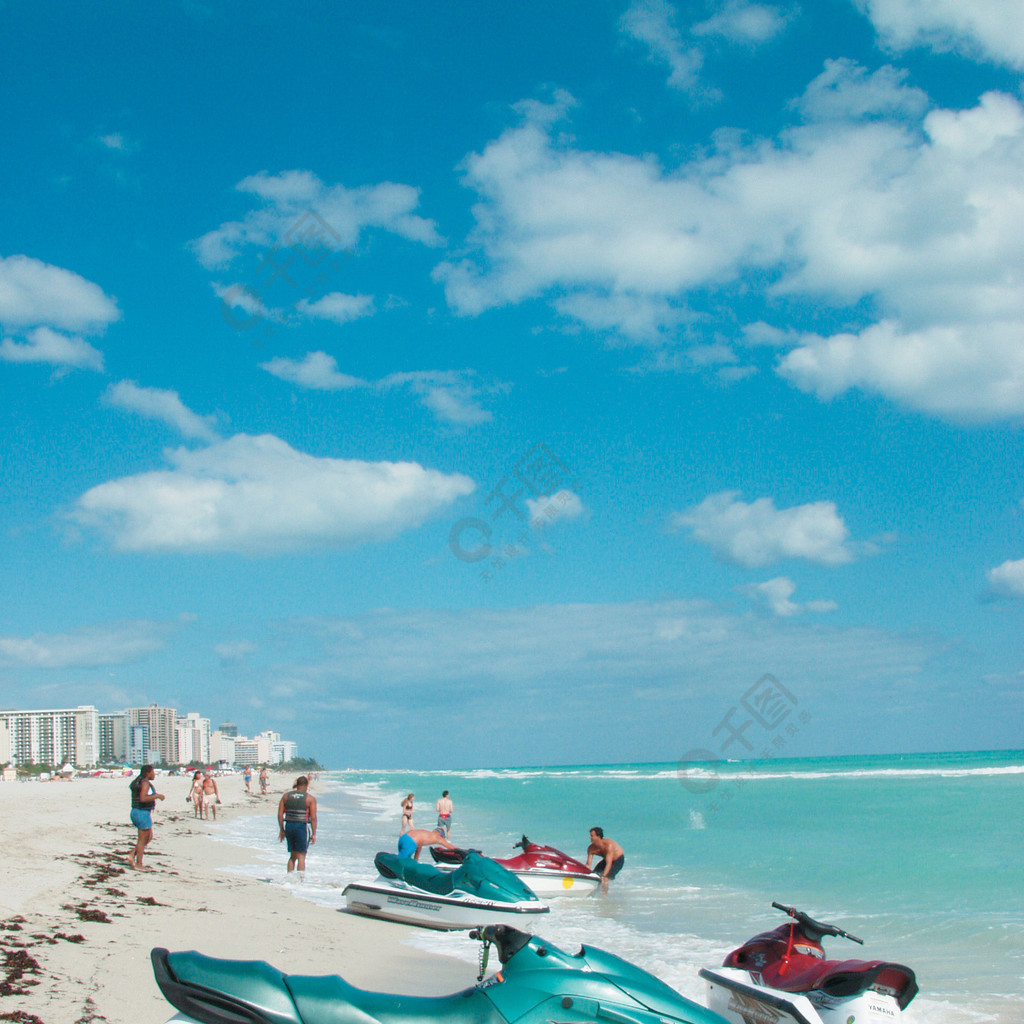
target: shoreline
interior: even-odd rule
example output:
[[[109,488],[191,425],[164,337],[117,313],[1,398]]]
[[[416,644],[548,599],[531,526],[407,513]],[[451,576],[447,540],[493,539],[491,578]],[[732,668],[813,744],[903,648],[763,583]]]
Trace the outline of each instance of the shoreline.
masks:
[[[152,948],[193,949],[222,958],[264,960],[288,974],[339,974],[358,988],[423,995],[457,991],[475,983],[475,968],[456,958],[423,952],[403,941],[418,929],[341,912],[295,896],[288,889],[229,871],[250,859],[253,851],[210,836],[210,822],[194,818],[186,799],[189,778],[161,776],[155,782],[167,799],[158,802],[154,817],[154,838],[145,856],[149,871],[132,871],[126,859],[137,833],[128,820],[130,778],[0,784],[0,813],[9,854],[0,867],[0,1013],[18,1013],[23,1024],[161,1024],[174,1014],[153,980],[149,954]],[[246,794],[241,775],[219,777],[218,823],[264,814],[275,833],[277,802],[292,776],[272,776],[268,795]]]

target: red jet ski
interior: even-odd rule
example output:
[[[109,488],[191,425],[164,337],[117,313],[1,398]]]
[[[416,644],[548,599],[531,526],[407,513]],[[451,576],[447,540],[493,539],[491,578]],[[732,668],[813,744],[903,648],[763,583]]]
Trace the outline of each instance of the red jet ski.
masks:
[[[775,902],[771,905],[794,919],[791,923],[757,935],[727,956],[722,967],[699,971],[706,982],[708,1007],[734,1024],[768,1021],[778,1024],[874,1024],[881,1021],[896,1022],[918,991],[914,972],[900,963],[877,960],[826,960],[821,941],[824,936],[842,937],[862,945],[864,941],[831,924],[819,923],[801,911]]]
[[[569,895],[592,895],[600,886],[600,877],[581,862],[553,847],[534,844],[524,834],[520,841],[514,845],[514,849],[521,849],[523,853],[507,859],[495,858],[499,864],[511,871],[527,884],[540,899]],[[468,851],[459,849],[453,850],[431,846],[431,853],[435,861],[440,865],[460,863]]]

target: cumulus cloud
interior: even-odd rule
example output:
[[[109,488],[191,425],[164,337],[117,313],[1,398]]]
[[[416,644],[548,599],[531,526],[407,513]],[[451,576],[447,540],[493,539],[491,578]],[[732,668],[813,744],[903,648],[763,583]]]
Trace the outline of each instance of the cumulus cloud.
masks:
[[[309,319],[323,319],[339,324],[343,324],[374,314],[374,301],[372,296],[362,295],[349,295],[333,291],[312,302],[306,299],[301,300],[296,307],[300,315]]]
[[[164,646],[166,634],[181,624],[135,621],[102,625],[62,634],[36,634],[29,636],[0,635],[0,668],[74,669],[127,664],[137,661]]]
[[[967,57],[1024,70],[1024,21],[1018,6],[1005,0],[874,0],[854,0],[858,7],[868,16],[884,45],[895,50],[904,50],[917,46],[925,46],[940,52],[955,52]]]
[[[345,390],[369,386],[369,382],[350,375],[341,373],[334,357],[321,351],[308,352],[302,359],[298,360],[282,357],[276,357],[259,365],[260,367],[276,377],[305,389],[327,391]]]
[[[584,507],[578,494],[568,489],[564,489],[550,495],[541,496],[536,499],[525,499],[531,525],[545,527],[578,519],[584,515]]]
[[[827,566],[837,566],[853,561],[855,556],[847,528],[833,502],[821,501],[779,510],[771,498],[760,498],[750,503],[742,502],[738,492],[727,491],[712,495],[690,510],[675,515],[670,523],[674,528],[689,530],[693,539],[709,547],[719,559],[748,568],[762,567],[787,559],[800,559]]]
[[[239,221],[228,222],[192,242],[192,249],[200,263],[209,269],[227,267],[248,245],[270,249],[277,246],[312,254],[353,249],[365,230],[379,229],[428,246],[438,246],[442,241],[433,222],[414,213],[419,204],[419,190],[411,186],[389,182],[350,189],[340,184],[328,185],[309,171],[295,170],[274,175],[264,172],[245,178],[236,186],[237,190],[254,197],[260,205]]]
[[[238,435],[197,451],[178,449],[166,453],[170,468],[118,479],[95,486],[80,497],[69,514],[73,521],[104,534],[118,550],[199,552],[226,551],[265,554],[294,550],[351,546],[386,539],[433,518],[458,498],[473,492],[474,482],[461,474],[447,474],[409,462],[399,463],[319,458],[298,452],[277,437]]]
[[[749,46],[758,45],[778,36],[784,29],[789,19],[788,15],[776,7],[746,0],[729,0],[710,18],[693,26],[691,31],[695,36],[720,37],[732,43]]]
[[[1007,597],[1018,598],[1024,598],[1024,559],[1018,560],[1009,560],[988,571],[987,576],[989,589],[994,594]]]
[[[676,24],[676,10],[664,0],[636,0],[620,18],[620,29],[626,35],[648,49],[651,59],[668,65],[670,72],[668,82],[671,87],[686,91],[696,91],[698,84],[698,75],[703,62],[703,56],[699,48],[687,44]]]
[[[0,260],[0,329],[6,335],[0,343],[0,359],[10,362],[43,363],[66,369],[78,368],[103,371],[103,356],[82,336],[98,334],[122,316],[115,300],[106,295],[100,287],[73,272],[24,255],[13,255]]]
[[[104,366],[103,354],[82,337],[64,334],[44,326],[34,328],[25,335],[25,340],[20,342],[5,337],[0,343],[0,359],[14,363],[43,363],[66,369],[89,369],[102,373]]]
[[[442,422],[457,426],[473,426],[491,420],[492,414],[480,404],[479,397],[484,389],[472,371],[414,371],[393,373],[374,382],[341,373],[334,357],[321,351],[307,353],[301,360],[278,357],[260,364],[262,368],[281,379],[307,389],[330,391],[364,388],[382,392],[394,389],[407,389]]]
[[[755,337],[798,350],[778,368],[795,385],[822,397],[857,386],[931,415],[981,421],[1024,415],[1024,393],[1019,370],[1024,330],[1024,111],[1018,99],[993,91],[968,110],[927,109],[927,98],[892,67],[869,72],[850,61],[832,61],[794,105],[803,119],[772,139],[723,138],[720,149],[668,170],[652,158],[580,150],[553,130],[572,108],[572,98],[560,93],[551,103],[519,107],[524,119],[464,162],[464,183],[480,196],[465,255],[434,269],[454,312],[469,316],[500,306],[541,297],[588,328],[635,344],[678,343],[696,308],[725,306],[738,287],[766,309]],[[780,302],[798,305],[804,318],[848,310],[851,326],[839,335],[773,326],[771,312]],[[916,385],[897,368],[915,363]],[[948,393],[958,377],[961,394]]]
[[[759,583],[746,585],[740,588],[742,592],[766,606],[778,617],[791,617],[799,615],[806,611],[820,613],[835,611],[838,607],[835,602],[822,600],[798,603],[791,600],[797,586],[790,578],[782,576]]]
[[[185,438],[203,441],[213,441],[219,436],[213,416],[202,417],[188,409],[175,391],[153,388],[141,387],[133,381],[121,381],[109,386],[103,398],[108,404],[166,424]]]

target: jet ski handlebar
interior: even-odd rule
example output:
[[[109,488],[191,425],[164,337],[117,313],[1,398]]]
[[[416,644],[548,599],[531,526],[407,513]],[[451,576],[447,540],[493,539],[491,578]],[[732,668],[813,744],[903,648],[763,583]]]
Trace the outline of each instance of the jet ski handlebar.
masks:
[[[793,907],[786,906],[774,901],[771,906],[785,913],[797,921],[809,939],[819,941],[824,936],[842,937],[863,945],[863,940],[831,924],[822,923],[815,920],[805,913]]]

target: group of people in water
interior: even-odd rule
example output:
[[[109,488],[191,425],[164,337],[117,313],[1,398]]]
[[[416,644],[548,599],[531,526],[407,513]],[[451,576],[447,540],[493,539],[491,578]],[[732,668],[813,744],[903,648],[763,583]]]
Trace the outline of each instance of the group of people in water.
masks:
[[[309,792],[310,778],[301,775],[289,791],[283,794],[278,805],[279,841],[286,841],[289,855],[287,872],[297,871],[304,877],[306,856],[310,845],[316,841],[317,823],[317,800]],[[414,825],[414,793],[409,793],[401,803],[402,814],[398,848],[399,855],[418,859],[424,846],[442,846],[449,849],[456,848],[450,840],[454,809],[448,789],[436,802],[437,824],[431,829],[417,829]],[[155,768],[145,764],[131,784],[131,820],[138,830],[136,845],[127,856],[130,866],[137,870],[150,870],[143,865],[145,850],[152,838],[152,811],[158,801],[166,798],[157,792],[154,782]],[[593,870],[601,876],[602,889],[606,891],[609,882],[620,872],[625,860],[624,851],[617,842],[605,836],[601,827],[590,828],[586,864],[589,870],[595,857],[600,858]],[[195,771],[186,801],[193,804],[195,818],[208,818],[210,810],[216,820],[216,808],[221,802],[217,784],[210,772]],[[252,778],[248,773],[245,778],[247,792]]]
[[[398,855],[419,860],[421,850],[426,846],[440,846],[450,849],[457,849],[449,839],[452,824],[453,806],[448,790],[444,790],[442,796],[436,803],[438,819],[433,829],[416,829],[413,822],[414,804],[414,793],[409,793],[401,802],[402,815],[398,846]],[[625,862],[625,856],[621,845],[614,840],[605,836],[602,827],[596,826],[589,830],[589,845],[587,851],[586,866],[589,870],[596,856],[599,860],[592,870],[601,877],[602,890],[606,892],[610,881],[618,875]]]

